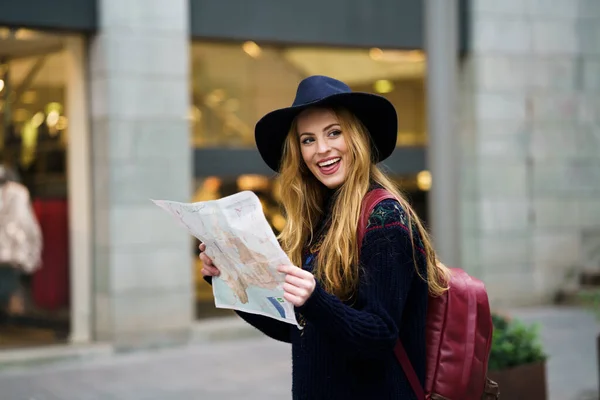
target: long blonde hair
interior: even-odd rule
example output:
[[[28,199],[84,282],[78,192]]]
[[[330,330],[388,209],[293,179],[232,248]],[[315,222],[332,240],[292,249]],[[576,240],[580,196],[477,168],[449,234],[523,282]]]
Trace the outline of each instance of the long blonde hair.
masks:
[[[351,297],[357,288],[359,280],[359,245],[357,241],[357,228],[359,221],[361,202],[368,190],[371,182],[377,183],[394,195],[406,213],[409,227],[415,227],[421,241],[427,263],[427,278],[430,295],[440,295],[447,289],[449,270],[438,262],[428,234],[411,206],[393,182],[379,168],[374,161],[377,154],[373,154],[370,136],[361,121],[344,108],[331,108],[338,120],[348,148],[347,160],[350,167],[344,184],[339,188],[331,213],[331,225],[321,245],[317,260],[315,276],[328,292],[334,294],[343,299]],[[294,120],[285,142],[280,171],[278,178],[282,186],[281,200],[286,216],[286,223],[279,237],[282,246],[294,264],[300,266],[302,262],[302,251],[307,242],[313,239],[316,226],[324,211],[323,186],[309,170],[302,158],[297,130],[297,124]],[[413,229],[409,229],[415,267],[419,275],[423,278],[418,267]]]

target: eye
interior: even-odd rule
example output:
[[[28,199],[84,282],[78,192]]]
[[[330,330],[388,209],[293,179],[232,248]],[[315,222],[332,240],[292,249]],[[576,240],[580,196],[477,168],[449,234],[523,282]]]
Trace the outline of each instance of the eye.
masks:
[[[301,144],[306,145],[311,143],[314,142],[314,139],[309,137],[305,137],[307,138],[301,139]]]
[[[329,131],[328,136],[332,137],[336,137],[340,135],[341,135],[342,132],[339,130],[334,130],[330,132]]]

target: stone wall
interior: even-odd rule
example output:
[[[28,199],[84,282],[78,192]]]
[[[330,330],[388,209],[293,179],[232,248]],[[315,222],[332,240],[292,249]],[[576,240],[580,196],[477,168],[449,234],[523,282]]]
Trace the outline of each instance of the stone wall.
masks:
[[[471,51],[461,65],[460,81],[463,200],[463,265],[471,272],[484,279],[494,305],[530,304],[550,301],[556,291],[563,285],[570,270],[581,267],[586,262],[582,244],[589,240],[585,233],[600,226],[600,2],[592,0],[471,0]]]

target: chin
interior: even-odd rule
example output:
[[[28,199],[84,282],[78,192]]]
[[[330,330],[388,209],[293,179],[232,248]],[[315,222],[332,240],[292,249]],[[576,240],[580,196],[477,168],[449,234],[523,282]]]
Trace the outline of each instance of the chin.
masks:
[[[322,184],[328,188],[329,189],[336,189],[342,186],[345,181],[345,177],[330,177],[332,178],[320,180]]]

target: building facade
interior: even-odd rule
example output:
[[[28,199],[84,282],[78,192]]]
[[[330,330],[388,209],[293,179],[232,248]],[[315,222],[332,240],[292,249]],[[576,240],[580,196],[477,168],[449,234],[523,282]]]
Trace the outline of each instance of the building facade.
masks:
[[[46,248],[58,248],[60,255],[46,253],[44,267],[27,281],[37,321],[52,321],[60,339],[76,343],[107,340],[123,347],[186,341],[195,319],[231,314],[214,310],[210,289],[199,277],[194,241],[148,199],[207,200],[247,189],[256,191],[275,230],[283,223],[277,207],[277,189],[253,145],[253,123],[268,110],[289,105],[299,79],[312,74],[330,75],[346,81],[354,90],[376,92],[392,100],[399,113],[398,149],[384,167],[402,184],[426,221],[431,209],[443,210],[443,202],[453,197],[462,208],[449,219],[457,233],[461,267],[485,281],[494,305],[549,302],[569,271],[584,265],[583,248],[593,242],[600,224],[600,162],[597,119],[600,63],[598,45],[600,8],[592,2],[557,1],[558,9],[540,1],[497,3],[485,0],[459,1],[456,8],[457,24],[448,32],[456,34],[457,72],[455,118],[447,127],[431,127],[431,97],[437,89],[426,77],[435,71],[426,58],[426,2],[415,0],[333,0],[286,4],[277,1],[141,0],[22,0],[7,7],[0,17],[0,63],[2,70],[2,154],[6,162],[16,166],[31,195],[46,235]],[[457,154],[433,169],[427,154],[440,154],[440,133],[449,132]],[[437,190],[428,169],[461,175],[459,190]]]
[[[476,275],[482,276],[496,305],[543,303],[551,301],[559,289],[575,284],[580,271],[600,269],[600,152],[599,106],[600,48],[600,3],[593,1],[512,1],[500,3],[476,0],[471,2],[470,51],[462,64],[460,73],[463,180],[462,210],[463,232],[463,264]]]

